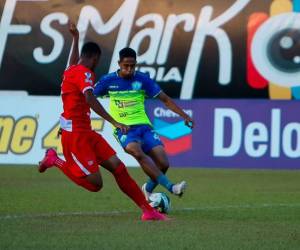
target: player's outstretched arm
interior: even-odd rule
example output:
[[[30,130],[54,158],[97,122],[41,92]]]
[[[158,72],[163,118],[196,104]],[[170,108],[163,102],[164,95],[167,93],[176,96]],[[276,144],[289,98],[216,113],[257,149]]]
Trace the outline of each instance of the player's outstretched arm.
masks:
[[[73,22],[69,22],[69,32],[71,33],[73,37],[72,48],[69,64],[69,66],[72,65],[76,65],[78,63],[79,59],[79,34],[78,30],[76,26]]]
[[[109,122],[115,127],[120,129],[122,133],[124,133],[126,134],[129,129],[129,126],[119,123],[112,118],[106,111],[100,103],[93,94],[92,90],[90,89],[84,92],[85,97],[86,101],[89,105],[93,111],[103,118]]]
[[[194,122],[193,119],[186,114],[169,96],[162,91],[158,94],[157,98],[163,102],[167,108],[168,108],[179,115],[184,119],[185,123],[185,125],[191,128],[195,127],[194,126]]]

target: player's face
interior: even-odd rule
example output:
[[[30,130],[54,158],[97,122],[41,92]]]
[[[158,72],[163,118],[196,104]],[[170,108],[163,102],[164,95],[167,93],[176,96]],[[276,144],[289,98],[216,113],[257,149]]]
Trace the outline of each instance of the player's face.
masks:
[[[132,57],[126,57],[119,61],[120,73],[121,77],[125,78],[129,78],[132,77],[135,71],[136,61],[136,59]]]

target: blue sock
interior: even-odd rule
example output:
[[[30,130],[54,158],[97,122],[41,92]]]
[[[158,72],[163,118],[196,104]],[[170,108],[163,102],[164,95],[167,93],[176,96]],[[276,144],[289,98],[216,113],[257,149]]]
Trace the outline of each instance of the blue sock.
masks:
[[[155,188],[158,184],[155,180],[154,182],[151,178],[149,178],[146,184],[146,191],[150,193],[152,193]]]
[[[162,174],[157,177],[157,182],[164,187],[169,191],[172,193],[172,188],[174,184],[170,182],[168,178],[167,179],[166,175]]]

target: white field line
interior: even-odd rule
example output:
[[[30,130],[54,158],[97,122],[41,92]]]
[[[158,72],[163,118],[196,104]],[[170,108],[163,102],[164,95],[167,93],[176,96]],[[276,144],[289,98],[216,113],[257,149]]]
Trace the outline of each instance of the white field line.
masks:
[[[104,212],[106,211],[84,212],[60,212],[52,213],[30,214],[14,214],[0,215],[0,220],[21,219],[27,219],[50,218],[58,217],[79,216],[120,216],[124,214],[135,212],[128,210],[129,211],[121,210],[119,211],[110,211]],[[300,203],[298,204],[263,204],[253,205],[247,204],[235,205],[213,206],[205,206],[185,208],[171,209],[176,212],[196,211],[222,210],[233,209],[253,209],[276,208],[300,208]]]

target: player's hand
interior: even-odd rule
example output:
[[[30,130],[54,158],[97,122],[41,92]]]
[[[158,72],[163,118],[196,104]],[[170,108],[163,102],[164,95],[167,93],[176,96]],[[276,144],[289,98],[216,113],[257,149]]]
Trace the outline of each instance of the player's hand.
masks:
[[[189,117],[187,117],[183,120],[185,120],[185,125],[190,128],[192,129],[194,126],[194,122],[192,118],[188,116]]]
[[[127,134],[129,129],[130,129],[130,127],[121,123],[115,122],[117,123],[113,124],[115,127],[121,130],[122,134]]]
[[[78,38],[79,36],[79,32],[76,26],[73,22],[70,21],[69,24],[69,30],[73,37],[74,37]]]

